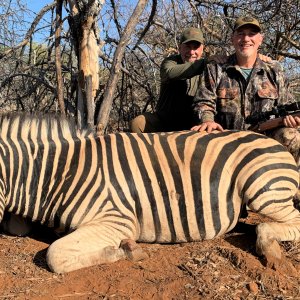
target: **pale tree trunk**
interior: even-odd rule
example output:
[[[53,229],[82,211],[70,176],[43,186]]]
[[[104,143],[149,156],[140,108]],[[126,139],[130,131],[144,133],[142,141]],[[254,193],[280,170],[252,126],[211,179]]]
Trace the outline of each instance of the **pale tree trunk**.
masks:
[[[78,126],[81,127],[87,125],[93,128],[94,124],[94,102],[99,83],[99,63],[98,59],[99,51],[99,43],[97,17],[104,3],[104,0],[85,1],[83,0],[68,0],[70,8],[70,13],[69,20],[73,41],[75,47],[78,60],[78,67],[79,71],[78,82],[77,109],[77,118]]]
[[[121,69],[121,64],[123,57],[126,45],[128,44],[131,35],[148,1],[149,0],[139,0],[135,9],[124,30],[119,43],[115,52],[113,62],[103,98],[103,99],[97,119],[97,134],[103,134],[107,125],[113,101],[113,97],[117,84],[119,78],[119,74]]]

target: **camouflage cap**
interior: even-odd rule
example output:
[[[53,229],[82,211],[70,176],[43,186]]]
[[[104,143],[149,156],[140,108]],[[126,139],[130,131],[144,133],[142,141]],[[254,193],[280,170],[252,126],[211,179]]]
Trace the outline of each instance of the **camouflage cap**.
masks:
[[[258,20],[250,16],[242,16],[237,19],[234,25],[234,31],[240,28],[245,25],[252,25],[256,27],[260,32],[262,30],[261,26],[258,21]]]
[[[202,44],[204,43],[204,39],[202,31],[198,28],[195,28],[192,27],[185,29],[182,33],[180,40],[180,44],[188,43],[188,42],[192,41],[196,41],[201,43]]]

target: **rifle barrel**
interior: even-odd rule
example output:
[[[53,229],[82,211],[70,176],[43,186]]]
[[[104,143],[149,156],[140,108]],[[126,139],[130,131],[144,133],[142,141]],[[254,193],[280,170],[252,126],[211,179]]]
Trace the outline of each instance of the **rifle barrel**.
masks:
[[[283,125],[283,121],[284,117],[280,117],[272,119],[262,122],[258,123],[258,125],[253,127],[254,129],[252,130],[259,132],[263,132],[267,130],[273,129],[279,127]],[[290,115],[296,117],[300,117],[300,111],[296,111],[298,112],[294,112],[287,115]]]

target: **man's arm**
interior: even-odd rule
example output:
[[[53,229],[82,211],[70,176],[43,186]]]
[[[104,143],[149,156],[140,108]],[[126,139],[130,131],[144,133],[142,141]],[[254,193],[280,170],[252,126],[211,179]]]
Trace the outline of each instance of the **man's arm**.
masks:
[[[230,56],[225,55],[221,54],[215,54],[207,58],[207,62],[213,62],[221,64],[226,63],[228,59]],[[267,62],[268,63],[272,62],[272,59],[269,57],[259,53],[258,56],[263,62]]]
[[[168,57],[162,62],[160,70],[161,81],[178,80],[185,80],[201,74],[203,73],[206,63],[205,59],[200,59],[193,62],[179,63],[176,58],[177,57]]]
[[[290,92],[287,86],[287,82],[285,74],[283,69],[280,63],[276,61],[272,61],[271,63],[267,64],[270,69],[270,70],[274,75],[277,87],[278,93],[279,96],[277,105],[284,105],[296,102],[295,98],[294,97]]]
[[[277,86],[278,86],[278,90],[279,96],[277,105],[285,105],[289,104],[294,103],[297,101],[289,90],[287,85],[287,81],[282,67],[277,61],[273,61],[269,64],[275,74]],[[291,115],[288,115],[283,118],[283,125],[286,127],[296,128],[300,126],[300,118],[297,116],[295,117]]]
[[[193,101],[193,108],[195,113],[199,120],[199,124],[191,128],[191,130],[198,131],[205,131],[210,132],[213,130],[223,130],[222,126],[214,121],[214,117],[216,113],[216,106],[217,96],[216,92],[219,79],[221,75],[221,71],[222,69],[220,65],[216,63],[209,63],[206,67],[204,73],[201,77],[200,83],[196,94]]]

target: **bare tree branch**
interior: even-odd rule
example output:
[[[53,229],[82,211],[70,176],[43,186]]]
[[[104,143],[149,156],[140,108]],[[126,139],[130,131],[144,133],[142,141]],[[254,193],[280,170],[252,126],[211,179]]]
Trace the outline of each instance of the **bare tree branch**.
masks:
[[[157,4],[157,0],[153,0],[152,4],[152,8],[151,13],[146,26],[145,27],[139,38],[137,42],[133,48],[132,51],[134,51],[137,47],[144,37],[145,35],[148,31],[154,18],[156,12]]]
[[[27,45],[30,40],[31,37],[34,32],[37,25],[41,19],[44,15],[46,13],[50,10],[54,8],[56,4],[54,1],[53,3],[46,6],[38,13],[26,35],[23,41],[21,42],[16,46],[15,47],[3,52],[4,53],[0,53],[0,59],[1,59],[8,55],[12,52],[17,50],[18,49]]]
[[[118,20],[117,13],[117,8],[115,4],[115,1],[114,0],[110,0],[111,5],[113,10],[113,18],[116,25],[117,30],[119,34],[120,37],[122,33],[122,29],[120,24]]]
[[[280,37],[288,42],[294,47],[299,50],[300,50],[300,43],[298,43],[295,41],[289,38],[285,35],[281,33],[279,33]]]
[[[120,42],[115,52],[113,63],[109,78],[106,87],[102,104],[98,115],[97,122],[97,132],[102,135],[107,125],[113,99],[113,95],[115,90],[119,75],[121,63],[124,54],[125,48],[130,39],[131,34],[137,22],[139,17],[143,11],[148,1],[149,0],[139,0],[137,5],[123,32]]]
[[[300,60],[300,55],[293,54],[286,51],[276,50],[275,54],[276,53],[278,55],[280,55],[284,57],[288,57],[296,60]]]

